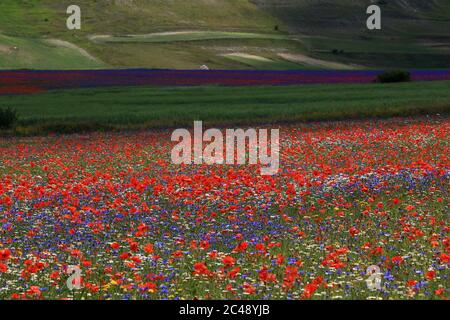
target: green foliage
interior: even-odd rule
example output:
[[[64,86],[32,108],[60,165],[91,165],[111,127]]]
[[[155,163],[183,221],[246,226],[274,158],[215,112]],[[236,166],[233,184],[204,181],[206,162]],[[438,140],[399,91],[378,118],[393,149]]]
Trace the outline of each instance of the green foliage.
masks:
[[[384,83],[406,82],[408,82],[411,80],[411,76],[410,72],[402,70],[394,70],[392,71],[388,71],[378,75],[377,78],[377,82]]]
[[[9,107],[5,108],[0,108],[0,129],[8,129],[12,128],[17,121],[18,119],[17,111],[11,108],[12,107]]]

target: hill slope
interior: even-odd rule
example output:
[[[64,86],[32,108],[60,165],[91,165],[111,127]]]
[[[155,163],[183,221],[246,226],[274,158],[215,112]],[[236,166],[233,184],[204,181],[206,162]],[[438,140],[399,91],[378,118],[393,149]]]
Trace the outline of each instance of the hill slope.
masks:
[[[76,0],[82,11],[82,30],[70,31],[66,29],[66,8],[75,2],[68,0],[1,0],[0,8],[0,68],[41,68],[74,69],[112,67],[134,67],[196,69],[204,64],[216,69],[262,68],[266,69],[285,68],[313,68],[334,67],[353,68],[361,66],[380,67],[450,67],[450,3],[446,0],[423,1],[419,0],[378,0],[383,9],[383,28],[381,32],[369,33],[365,28],[367,0],[197,0],[193,1],[173,0]],[[66,42],[58,41],[49,46],[48,39],[58,39]],[[12,39],[22,45],[9,45]],[[42,58],[42,52],[48,52],[47,60]],[[21,54],[17,55],[13,47],[18,47]]]
[[[425,68],[440,67],[450,67],[450,2],[446,0],[380,0],[376,1],[358,0],[253,0],[260,8],[276,17],[282,21],[291,34],[300,36],[311,54],[323,58],[375,67],[385,66],[390,67],[421,67]],[[369,31],[366,27],[366,9],[370,3],[377,3],[382,8],[382,31]]]
[[[173,68],[197,69],[201,64],[207,64],[214,68],[251,68],[251,65],[227,58],[224,54],[243,50],[248,53],[261,55],[273,60],[274,66],[281,58],[277,57],[276,52],[291,49],[297,51],[302,48],[298,42],[281,39],[273,39],[272,35],[284,35],[273,30],[278,21],[247,0],[198,0],[194,1],[172,0],[81,0],[75,1],[82,9],[82,29],[78,31],[68,31],[65,26],[67,17],[66,8],[74,1],[66,0],[1,0],[0,5],[0,32],[11,37],[49,37],[69,41],[83,48],[109,66],[130,67]],[[91,37],[97,35],[112,35],[121,36],[131,34],[137,35],[164,32],[182,32],[191,30],[224,32],[253,33],[259,35],[255,38],[227,37],[209,38],[202,41],[185,41],[181,43],[173,39],[160,43],[149,43],[148,41],[106,42],[90,41]],[[41,68],[42,64],[35,64],[34,67]]]

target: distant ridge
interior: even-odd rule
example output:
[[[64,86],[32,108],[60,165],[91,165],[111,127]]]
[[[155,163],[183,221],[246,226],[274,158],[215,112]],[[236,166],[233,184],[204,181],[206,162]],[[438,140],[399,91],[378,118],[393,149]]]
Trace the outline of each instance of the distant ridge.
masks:
[[[251,0],[261,9],[275,16],[281,21],[288,32],[302,38],[310,53],[320,58],[336,60],[342,62],[360,64],[374,67],[378,66],[389,67],[415,67],[419,68],[434,67],[450,67],[450,0],[380,0],[376,1],[354,0]],[[382,10],[382,30],[373,32],[366,29],[366,9],[370,3],[379,5]]]

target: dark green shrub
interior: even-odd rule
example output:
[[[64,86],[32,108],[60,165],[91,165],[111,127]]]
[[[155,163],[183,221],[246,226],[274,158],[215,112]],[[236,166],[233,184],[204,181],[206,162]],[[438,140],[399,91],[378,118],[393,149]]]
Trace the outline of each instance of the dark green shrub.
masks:
[[[336,48],[331,51],[334,55],[343,54],[344,52],[344,50],[340,49],[336,49]]]
[[[12,128],[17,121],[18,119],[17,111],[9,107],[6,108],[0,108],[0,129],[7,129]]]
[[[382,83],[407,82],[411,81],[411,76],[409,72],[407,71],[399,70],[395,70],[393,71],[388,71],[378,75],[377,78],[377,82]]]

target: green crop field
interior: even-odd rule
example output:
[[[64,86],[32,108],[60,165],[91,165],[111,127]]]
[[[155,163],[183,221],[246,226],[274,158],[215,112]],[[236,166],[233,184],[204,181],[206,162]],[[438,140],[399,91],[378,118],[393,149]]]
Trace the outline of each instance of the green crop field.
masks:
[[[0,96],[0,105],[13,107],[19,112],[19,121],[15,134],[31,134],[51,132],[74,132],[86,130],[153,128],[180,126],[191,126],[193,120],[201,120],[210,125],[258,124],[291,121],[307,121],[378,117],[401,116],[420,114],[448,113],[450,109],[450,81],[441,82],[422,82],[394,84],[334,85],[319,85],[276,87],[164,87],[129,87],[64,90],[32,95],[12,96]]]

